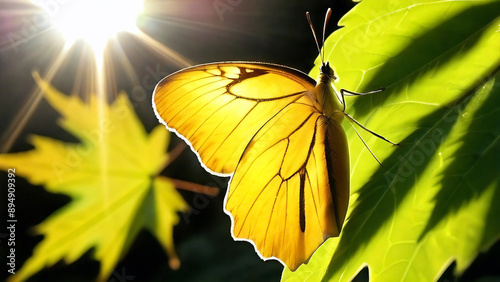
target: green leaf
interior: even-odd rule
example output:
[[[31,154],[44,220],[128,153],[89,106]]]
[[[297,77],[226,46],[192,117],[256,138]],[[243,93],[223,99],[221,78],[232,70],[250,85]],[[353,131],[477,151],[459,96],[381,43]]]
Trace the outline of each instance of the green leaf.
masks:
[[[395,142],[401,142],[400,146],[392,146],[365,132],[360,132],[370,148],[383,163],[383,167],[378,165],[347,122],[343,123],[349,140],[351,167],[351,197],[348,218],[340,237],[330,239],[318,249],[307,265],[303,265],[296,272],[284,271],[283,280],[316,281],[320,279],[335,281],[349,281],[364,267],[368,265],[370,280],[375,281],[431,281],[437,279],[452,262],[456,261],[456,274],[462,273],[480,252],[485,250],[500,238],[500,174],[500,126],[497,121],[500,115],[500,16],[500,1],[382,1],[364,0],[341,19],[339,25],[345,26],[330,36],[326,43],[326,57],[335,67],[339,78],[338,87],[360,92],[386,87],[384,92],[346,99],[347,111],[365,126]],[[317,75],[320,63],[319,58],[310,75]]]
[[[35,185],[43,185],[49,192],[66,194],[72,198],[71,202],[34,227],[34,231],[38,234],[44,235],[44,239],[35,247],[33,254],[16,273],[10,277],[10,281],[21,281],[25,280],[46,266],[50,266],[61,260],[67,263],[72,263],[90,249],[94,247],[94,257],[102,263],[98,280],[107,280],[121,257],[125,254],[141,229],[146,228],[157,237],[170,257],[170,266],[177,269],[180,263],[175,253],[172,236],[173,226],[179,222],[178,212],[187,210],[188,206],[169,179],[157,175],[164,167],[168,157],[166,150],[169,140],[168,131],[162,126],[157,127],[148,135],[133,110],[125,93],[121,93],[110,107],[105,101],[92,97],[89,104],[85,104],[78,97],[69,97],[59,92],[35,74],[35,78],[45,93],[45,98],[63,117],[60,121],[62,127],[81,140],[81,143],[66,143],[46,137],[35,136],[30,140],[35,147],[32,151],[0,155],[0,170],[16,167],[16,173]]]

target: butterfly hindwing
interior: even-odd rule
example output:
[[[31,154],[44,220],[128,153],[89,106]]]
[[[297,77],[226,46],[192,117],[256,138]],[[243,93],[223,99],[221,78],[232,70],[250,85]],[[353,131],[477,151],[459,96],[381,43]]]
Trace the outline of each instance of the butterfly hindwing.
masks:
[[[188,140],[192,147],[197,153],[202,163],[213,172],[227,174],[234,172],[236,166],[246,146],[256,132],[282,108],[303,96],[306,91],[314,88],[315,81],[302,72],[283,66],[260,63],[229,62],[195,66],[180,71],[164,78],[155,89],[154,100],[155,109],[159,118],[164,121],[169,129],[174,130]]]
[[[315,250],[329,237],[339,235],[347,208],[349,192],[349,169],[346,137],[341,125],[336,121],[328,119],[317,110],[309,98],[305,96],[284,108],[264,125],[254,137],[246,148],[233,176],[226,198],[226,209],[233,217],[233,237],[252,240],[256,248],[264,258],[277,257],[291,269],[295,270],[301,263],[306,262]]]

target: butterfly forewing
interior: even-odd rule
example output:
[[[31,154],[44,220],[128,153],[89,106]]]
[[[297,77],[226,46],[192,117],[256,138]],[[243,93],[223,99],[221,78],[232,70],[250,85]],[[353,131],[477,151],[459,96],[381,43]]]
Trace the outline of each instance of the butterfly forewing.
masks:
[[[303,96],[306,90],[313,88],[315,82],[305,74],[299,71],[282,66],[258,63],[216,63],[188,68],[173,74],[163,79],[155,89],[154,98],[155,109],[158,116],[172,129],[187,139],[207,168],[216,173],[229,174],[233,172],[246,146],[256,132],[282,108]]]

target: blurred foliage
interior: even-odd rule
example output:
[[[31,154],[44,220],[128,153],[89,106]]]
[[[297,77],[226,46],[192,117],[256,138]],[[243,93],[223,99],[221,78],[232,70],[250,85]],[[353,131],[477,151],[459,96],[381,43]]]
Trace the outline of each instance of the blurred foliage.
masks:
[[[61,260],[68,264],[75,261],[93,247],[93,256],[102,263],[98,280],[103,281],[107,280],[119,261],[127,251],[141,229],[146,228],[158,239],[170,257],[169,266],[176,269],[181,265],[173,246],[173,226],[179,222],[178,211],[188,211],[188,206],[175,188],[171,180],[158,174],[165,166],[169,157],[166,152],[169,141],[169,132],[160,124],[148,135],[135,113],[126,95],[122,92],[111,106],[101,99],[92,96],[89,104],[84,104],[77,96],[69,97],[59,92],[35,74],[35,78],[45,94],[45,98],[63,117],[60,121],[61,126],[80,140],[80,143],[68,143],[42,136],[32,136],[31,141],[35,148],[30,151],[0,155],[0,169],[7,170],[12,167],[18,168],[16,174],[25,178],[34,185],[43,185],[50,193],[60,193],[70,196],[73,201],[57,211],[40,224],[34,227],[34,233],[44,235],[44,239],[34,250],[33,254],[16,274],[10,277],[10,281],[23,281],[45,267],[51,266]]]
[[[339,25],[344,26],[329,37],[326,43],[326,57],[338,70],[340,88],[361,92],[385,87],[385,91],[370,96],[347,98],[347,112],[369,128],[393,141],[401,142],[400,146],[392,146],[368,134],[361,133],[368,145],[384,165],[380,167],[361,142],[349,124],[345,123],[351,153],[351,203],[346,224],[339,238],[332,238],[320,247],[309,262],[293,273],[285,269],[283,281],[348,281],[354,277],[367,265],[370,281],[430,281],[438,279],[452,262],[456,262],[455,275],[463,273],[480,252],[488,249],[500,236],[500,174],[500,126],[497,121],[500,115],[500,30],[500,1],[384,1],[364,0],[342,18]],[[310,75],[317,75],[321,61],[319,57]]]

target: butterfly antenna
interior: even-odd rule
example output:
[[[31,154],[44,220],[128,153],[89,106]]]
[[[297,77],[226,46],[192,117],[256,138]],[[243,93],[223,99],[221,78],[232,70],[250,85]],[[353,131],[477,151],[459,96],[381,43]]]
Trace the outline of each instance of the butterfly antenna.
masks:
[[[310,17],[310,13],[308,12],[306,12],[306,16],[310,27],[315,40],[316,45],[318,50],[318,52],[321,58],[322,63],[324,63],[323,57],[323,53],[322,55],[321,50],[318,41],[313,25]]]
[[[325,36],[327,23],[328,23],[331,16],[332,12],[331,8],[328,8],[327,12],[326,12],[324,24],[323,28],[322,43],[323,52],[322,57],[323,59],[325,56]]]

